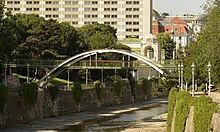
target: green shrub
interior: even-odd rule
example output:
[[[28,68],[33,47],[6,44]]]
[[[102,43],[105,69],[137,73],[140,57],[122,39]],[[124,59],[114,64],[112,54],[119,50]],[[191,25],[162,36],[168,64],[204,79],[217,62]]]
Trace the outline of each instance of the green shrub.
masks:
[[[51,85],[47,87],[47,91],[49,92],[52,103],[53,102],[57,99],[59,92],[59,90],[58,86]]]
[[[6,85],[2,84],[0,84],[0,113],[3,113],[5,105],[7,100],[8,92],[8,87]]]
[[[167,131],[170,132],[171,130],[173,116],[176,103],[176,97],[178,89],[174,87],[173,87],[169,93],[168,102],[168,109],[167,124]]]
[[[71,87],[74,99],[74,100],[78,106],[81,102],[81,100],[83,93],[82,87],[80,83],[78,82],[74,82],[72,87]]]
[[[24,82],[21,86],[21,88],[23,92],[23,98],[26,105],[30,107],[34,106],[34,104],[36,104],[38,96],[38,88],[37,84],[32,82],[30,83],[25,82],[25,84]]]
[[[194,117],[194,122],[195,132],[205,132],[209,131],[212,117],[213,113],[217,110],[217,104],[213,103],[211,98],[206,96],[203,96],[199,97],[196,106],[195,104]]]
[[[93,88],[97,89],[96,90],[97,98],[100,102],[101,98],[102,90],[101,86],[101,82],[98,80],[93,83]]]
[[[175,131],[179,132],[183,132],[185,130],[185,126],[187,118],[188,117],[191,104],[191,98],[192,98],[190,94],[188,93],[190,92],[185,91],[182,91],[178,92],[176,100],[176,114],[175,125],[174,127]]]
[[[120,96],[121,92],[121,82],[119,80],[115,80],[113,85],[114,89],[115,92],[117,96]]]

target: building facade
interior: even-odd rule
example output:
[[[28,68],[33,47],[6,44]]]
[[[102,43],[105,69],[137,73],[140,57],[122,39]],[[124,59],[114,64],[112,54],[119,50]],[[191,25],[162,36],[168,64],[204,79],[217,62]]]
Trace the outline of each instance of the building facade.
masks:
[[[55,19],[61,22],[67,22],[71,25],[75,27],[80,27],[89,24],[98,23],[103,24],[107,24],[111,25],[117,29],[117,34],[118,40],[122,40],[126,38],[131,38],[129,37],[141,39],[146,35],[151,33],[152,17],[151,19],[152,5],[152,0],[6,0],[5,3],[7,11],[10,11],[14,14],[18,13],[31,14],[37,14],[41,17],[48,19]]]

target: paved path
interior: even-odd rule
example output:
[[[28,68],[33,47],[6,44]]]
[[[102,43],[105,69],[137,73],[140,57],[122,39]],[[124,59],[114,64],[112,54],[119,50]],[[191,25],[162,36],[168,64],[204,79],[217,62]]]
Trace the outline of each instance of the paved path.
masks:
[[[141,108],[154,106],[160,103],[167,103],[167,98],[161,98],[157,99],[154,99],[150,101],[146,101],[138,103],[134,103],[126,105],[123,105],[105,108],[97,111],[95,112],[84,112],[76,113],[71,115],[65,116],[58,116],[53,118],[49,118],[38,121],[36,121],[26,124],[21,124],[10,128],[4,129],[0,129],[0,132],[55,132],[59,130],[63,129],[70,125],[75,125],[81,123],[85,120],[92,119],[104,118],[108,116],[112,116],[125,112],[136,110]]]

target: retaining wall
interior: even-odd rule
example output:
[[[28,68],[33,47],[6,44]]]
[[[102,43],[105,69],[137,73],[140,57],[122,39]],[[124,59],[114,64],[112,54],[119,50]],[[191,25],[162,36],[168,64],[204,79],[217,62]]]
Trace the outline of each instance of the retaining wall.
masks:
[[[150,100],[149,95],[144,95],[141,87],[139,85],[136,89],[136,99],[132,96],[131,91],[130,85],[123,85],[122,87],[122,91],[120,97],[117,96],[114,92],[113,88],[109,87],[105,88],[103,88],[102,96],[100,101],[97,100],[96,90],[94,89],[86,89],[82,91],[84,91],[82,99],[81,104],[80,106],[77,106],[73,98],[73,96],[72,91],[60,91],[58,96],[56,100],[53,102],[51,101],[49,93],[45,90],[39,92],[38,96],[38,100],[36,104],[32,107],[27,107],[24,103],[22,95],[21,94],[23,93],[15,92],[9,92],[9,93],[6,105],[4,111],[0,116],[0,128],[11,126],[22,123],[27,123],[31,121],[39,120],[45,118],[61,115],[68,115],[76,112],[87,111],[96,110],[94,109],[100,108],[117,105],[123,104],[127,104],[136,101]]]

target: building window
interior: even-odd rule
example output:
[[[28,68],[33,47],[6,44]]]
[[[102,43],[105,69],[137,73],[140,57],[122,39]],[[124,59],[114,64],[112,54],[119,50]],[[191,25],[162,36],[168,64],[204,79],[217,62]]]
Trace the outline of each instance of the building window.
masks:
[[[139,18],[139,15],[133,15],[133,18]]]
[[[132,18],[132,15],[126,15],[126,18]]]
[[[84,22],[85,25],[87,25],[91,23],[92,22]]]
[[[14,1],[14,4],[20,4],[20,1]]]
[[[126,8],[126,11],[132,11],[132,8]]]
[[[84,18],[90,18],[90,15],[84,15]]]
[[[98,22],[92,22],[92,24],[96,24]]]
[[[75,21],[71,23],[74,25],[78,25],[78,22]]]
[[[54,12],[55,11],[59,11],[59,8],[52,8]]]
[[[20,8],[14,8],[14,11],[20,11]]]
[[[117,1],[112,1],[111,4],[117,4]]]
[[[111,22],[111,25],[117,25],[117,22],[113,21],[115,22]]]
[[[85,8],[84,11],[90,11],[90,8]]]
[[[59,1],[53,1],[53,4],[59,4]]]
[[[133,8],[133,11],[139,11],[139,8]]]
[[[78,8],[72,8],[72,11],[78,11]]]
[[[72,3],[71,1],[64,1],[66,2],[64,3],[68,5]]]
[[[132,25],[132,22],[126,22],[126,25]]]
[[[53,18],[58,18],[60,16],[58,15],[53,15]]]
[[[110,15],[104,15],[104,18],[110,18]]]
[[[117,8],[111,8],[111,11],[117,11]]]
[[[45,15],[46,18],[51,18],[53,16],[49,15]]]
[[[131,28],[127,28],[126,31],[127,32],[131,32],[133,30]]]
[[[104,22],[104,24],[109,25],[110,25],[110,22]]]
[[[133,4],[139,4],[139,1],[133,1]]]
[[[92,4],[98,4],[98,1],[92,1]]]
[[[47,8],[44,10],[48,11],[52,11],[52,8]]]
[[[92,11],[98,11],[98,8],[92,8]]]
[[[34,11],[39,11],[39,8],[34,8]]]
[[[13,4],[13,1],[7,1],[7,4]]]
[[[98,18],[98,15],[92,15],[92,18]]]
[[[46,1],[46,4],[52,4],[52,1]]]
[[[133,31],[134,32],[139,32],[139,29],[138,28],[134,28]]]
[[[110,4],[110,1],[104,1],[104,4]]]
[[[34,4],[39,4],[39,1],[34,1]]]
[[[26,4],[32,4],[32,1],[26,1]]]
[[[132,1],[126,1],[126,4],[132,4]]]
[[[91,4],[90,1],[85,1],[84,4]]]
[[[139,25],[139,22],[133,22],[133,25]]]
[[[32,11],[32,8],[26,8],[26,11]]]
[[[110,11],[110,8],[104,8],[104,11]]]
[[[111,15],[112,18],[117,18],[117,15]]]
[[[71,15],[67,14],[66,16],[65,14],[65,18],[71,18]]]
[[[7,11],[13,11],[13,8],[7,8]]]

